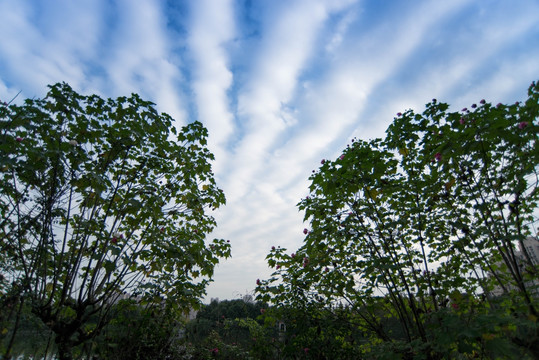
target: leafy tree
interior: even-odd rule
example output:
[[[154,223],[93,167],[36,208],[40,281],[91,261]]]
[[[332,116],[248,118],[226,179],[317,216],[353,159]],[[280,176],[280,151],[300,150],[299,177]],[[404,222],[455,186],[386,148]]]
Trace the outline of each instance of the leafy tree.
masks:
[[[222,301],[214,300],[210,302],[210,304],[202,306],[200,310],[197,314],[197,319],[207,319],[214,322],[217,322],[225,318],[249,318],[256,319],[261,314],[261,310],[267,309],[267,304],[260,302],[247,302],[242,299],[234,299],[232,300],[226,300]]]
[[[66,83],[52,85],[45,99],[27,99],[24,105],[0,106],[0,248],[1,296],[17,300],[21,309],[25,301],[30,304],[33,312],[54,332],[60,359],[70,359],[72,348],[95,336],[108,321],[110,308],[121,297],[132,296],[142,303],[164,303],[175,309],[196,305],[203,294],[219,258],[231,256],[229,243],[216,239],[206,246],[205,239],[215,226],[214,218],[206,212],[225,204],[224,193],[216,186],[210,162],[214,158],[206,147],[207,130],[198,122],[191,123],[177,131],[170,116],[158,113],[152,104],[135,95],[105,100],[96,95],[84,96],[76,93]],[[97,316],[98,322],[89,322]]]
[[[274,359],[273,350],[275,339],[271,340],[272,330],[265,328],[260,316],[267,310],[267,304],[251,301],[248,295],[242,299],[220,301],[214,299],[210,304],[202,306],[195,319],[189,322],[186,327],[186,340],[196,348],[195,358],[203,358],[212,354],[216,356],[215,349],[217,349],[219,358],[239,358]]]
[[[113,318],[103,329],[99,336],[93,339],[86,353],[97,355],[101,359],[175,359],[187,355],[182,336],[184,332],[184,322],[173,309],[167,306],[141,306],[132,300],[122,300],[112,308]]]
[[[284,324],[284,329],[278,327],[271,342],[276,343],[282,359],[353,359],[357,357],[359,347],[367,341],[358,325],[358,319],[355,319],[347,308],[341,305],[329,306],[320,303],[312,302],[306,304],[302,307],[291,307],[287,306],[273,307],[265,314],[265,321],[267,325]]]
[[[538,140],[539,86],[534,83],[529,88],[527,101],[508,105],[492,105],[483,100],[467,109],[449,113],[449,105],[432,100],[421,115],[409,110],[397,116],[386,132],[386,138],[367,141],[355,139],[335,161],[323,160],[320,169],[311,176],[310,194],[298,204],[310,224],[303,246],[294,255],[281,248],[274,248],[267,257],[269,265],[276,268],[273,276],[258,286],[259,299],[298,308],[315,303],[327,306],[341,302],[347,303],[351,318],[362,320],[358,325],[371,340],[358,350],[366,356],[400,356],[406,358],[422,357],[432,359],[466,356],[506,356],[539,357],[537,276],[539,269],[526,252],[519,252],[528,236],[536,236],[538,189],[539,144]],[[384,318],[397,320],[400,328],[395,332],[390,331]]]
[[[3,331],[4,339],[14,340],[11,346],[11,352],[15,358],[45,358],[46,354],[51,350],[54,345],[52,341],[50,329],[37,317],[31,312],[31,308],[27,305],[21,310],[18,318],[17,335],[16,340],[13,336],[14,327],[9,324],[9,312],[18,310],[15,304],[5,303],[5,302],[0,305],[0,313],[6,316],[5,322],[0,325]],[[0,352],[5,354],[6,343]],[[7,300],[4,296],[3,300]]]

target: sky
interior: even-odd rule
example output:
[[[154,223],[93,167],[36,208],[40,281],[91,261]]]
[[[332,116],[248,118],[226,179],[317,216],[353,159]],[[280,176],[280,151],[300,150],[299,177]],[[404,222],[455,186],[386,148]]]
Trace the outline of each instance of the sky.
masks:
[[[321,159],[336,159],[352,138],[369,139],[382,136],[396,113],[409,109],[421,112],[432,98],[449,103],[454,111],[481,101],[509,103],[525,99],[528,85],[539,78],[539,2],[535,0],[198,0],[187,1],[132,0],[0,0],[0,101],[10,101],[20,92],[15,101],[46,95],[48,84],[66,81],[79,93],[115,97],[137,93],[174,118],[178,127],[199,119],[209,130],[209,147],[216,157],[213,166],[218,186],[225,191],[228,204],[214,213],[218,225],[211,237],[229,239],[232,245],[232,258],[218,264],[206,298],[234,299],[253,292],[257,278],[268,278],[271,272],[264,259],[272,246],[281,246],[293,251],[300,247],[304,238],[303,229],[308,226],[296,204],[308,194],[309,176],[320,164]]]

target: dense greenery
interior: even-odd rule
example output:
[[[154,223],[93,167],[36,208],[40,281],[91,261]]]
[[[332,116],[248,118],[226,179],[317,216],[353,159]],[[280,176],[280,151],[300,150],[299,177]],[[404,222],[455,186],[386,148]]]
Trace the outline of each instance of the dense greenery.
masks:
[[[267,304],[252,301],[252,296],[246,295],[241,299],[220,301],[214,300],[209,304],[202,307],[198,313],[196,319],[188,323],[186,327],[186,342],[193,351],[194,359],[204,359],[208,357],[215,357],[223,359],[274,359],[274,350],[277,345],[276,330],[272,325],[265,327],[260,315],[267,311]]]
[[[419,358],[432,359],[474,357],[539,358],[537,264],[532,262],[528,254],[517,252],[527,237],[536,235],[538,188],[539,144],[538,140],[539,86],[534,83],[529,89],[527,101],[510,105],[492,105],[483,100],[467,109],[449,113],[449,105],[432,100],[421,115],[410,110],[398,115],[388,129],[385,138],[368,141],[354,139],[336,161],[323,160],[320,169],[311,176],[310,194],[299,205],[310,224],[303,247],[291,254],[283,248],[273,248],[267,262],[276,270],[271,278],[258,284],[259,299],[295,309],[303,316],[316,309],[325,313],[339,304],[345,305],[348,313],[343,320],[363,332],[367,341],[343,342],[342,347],[351,347],[358,357],[375,358]],[[346,327],[330,335],[335,341],[348,337]],[[317,339],[324,342],[324,331],[317,331]],[[325,351],[323,358],[336,358]]]
[[[52,86],[46,98],[0,108],[0,249],[0,343],[5,359],[15,354],[39,358],[56,352],[60,358],[139,359],[480,359],[539,359],[539,264],[522,250],[529,236],[536,236],[539,193],[539,85],[531,84],[526,102],[494,106],[484,101],[453,113],[446,104],[433,100],[420,115],[411,110],[398,114],[382,139],[352,141],[335,161],[324,160],[311,177],[310,194],[298,204],[309,224],[303,246],[294,253],[275,246],[266,258],[275,271],[268,280],[258,280],[256,303],[251,296],[202,305],[196,319],[188,320],[186,311],[197,306],[219,258],[231,256],[228,242],[219,239],[206,246],[205,237],[216,225],[206,209],[224,205],[224,195],[216,186],[209,162],[214,158],[206,148],[206,130],[197,121],[176,132],[172,119],[135,95],[114,100],[76,94],[66,83]]]
[[[206,147],[207,130],[196,121],[177,131],[170,116],[158,113],[150,102],[144,101],[135,95],[113,99],[79,95],[66,84],[55,84],[44,99],[28,99],[21,105],[0,106],[0,300],[15,310],[5,314],[4,322],[14,329],[4,328],[2,336],[11,335],[4,350],[7,359],[25,306],[53,332],[60,359],[71,358],[73,348],[95,338],[110,320],[112,307],[121,297],[130,296],[146,306],[157,304],[173,311],[179,311],[199,303],[219,258],[230,256],[230,245],[223,240],[214,240],[208,247],[204,238],[215,227],[215,220],[206,212],[225,203],[224,193],[216,186],[210,164],[213,156]]]

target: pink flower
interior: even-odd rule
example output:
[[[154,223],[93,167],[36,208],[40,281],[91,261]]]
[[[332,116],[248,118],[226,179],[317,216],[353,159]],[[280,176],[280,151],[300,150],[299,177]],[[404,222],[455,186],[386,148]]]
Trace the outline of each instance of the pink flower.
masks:
[[[279,270],[281,267],[281,265],[277,265],[276,268],[276,270]]]
[[[459,121],[461,125],[465,124],[465,120],[462,116]]]
[[[485,105],[483,104],[487,104],[486,103],[485,99],[481,99],[483,100],[480,100],[480,104]]]
[[[522,122],[520,122],[518,126],[519,129],[523,129],[528,126],[528,122],[524,121]]]
[[[271,250],[272,248],[272,251],[275,251],[275,246],[272,246]]]
[[[309,230],[305,228],[303,231],[303,232],[305,235],[308,234]]]
[[[344,155],[344,154],[340,156],[339,159],[342,160],[343,160],[345,156]]]
[[[495,106],[498,108],[499,108],[503,106],[502,103],[499,103]]]
[[[398,117],[402,116],[402,114],[403,113],[399,112],[397,114]]]
[[[211,348],[211,352],[214,354],[217,354],[219,352],[218,348],[214,348],[212,350]]]
[[[256,284],[260,286],[261,284],[261,283],[260,279],[257,279],[256,282]]]
[[[309,351],[309,348],[306,347],[303,349],[305,353],[306,355]]]
[[[296,254],[294,253],[292,253],[291,256],[291,258],[295,258]]]
[[[261,314],[264,314],[266,310],[263,308],[261,308],[260,311]]]
[[[327,266],[324,270],[325,272],[329,272],[329,268]]]
[[[22,142],[23,140],[24,139],[20,137],[16,137],[15,141],[16,140],[18,142]]]
[[[436,161],[440,161],[442,158],[442,154],[440,153],[436,153],[434,157]]]
[[[321,164],[324,164],[325,163],[325,159],[322,159],[321,162]]]
[[[464,108],[460,111],[465,112],[467,111],[467,108]]]

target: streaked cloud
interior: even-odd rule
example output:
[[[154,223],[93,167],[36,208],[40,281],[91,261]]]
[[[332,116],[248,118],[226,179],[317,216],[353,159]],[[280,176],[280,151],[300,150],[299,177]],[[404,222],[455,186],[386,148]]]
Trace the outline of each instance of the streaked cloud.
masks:
[[[0,53],[9,56],[0,56],[0,63],[3,69],[2,78],[14,87],[18,87],[26,96],[34,96],[38,94],[43,94],[46,90],[43,85],[58,82],[65,78],[69,78],[73,86],[82,87],[87,74],[87,61],[93,58],[97,43],[95,34],[101,27],[96,12],[97,2],[81,2],[76,5],[71,2],[62,2],[54,11],[44,4],[37,3],[33,6],[27,2],[13,2],[3,1],[0,6],[3,10],[0,16],[0,30],[2,37],[0,44]]]
[[[102,51],[104,72],[108,75],[104,79],[103,87],[111,87],[114,94],[130,94],[134,89],[142,96],[158,103],[159,109],[172,115],[181,124],[187,122],[185,107],[183,96],[178,90],[178,84],[182,79],[180,72],[183,64],[175,61],[176,57],[171,55],[172,48],[167,32],[167,25],[166,10],[160,2],[145,0],[134,2],[126,0],[118,0],[114,5],[109,24],[110,38],[102,38],[108,47]]]
[[[234,14],[234,5],[232,1],[207,1],[192,2],[192,17],[188,31],[188,46],[193,69],[192,74],[192,87],[195,97],[198,119],[206,125],[210,133],[209,140],[209,147],[220,160],[216,165],[216,172],[219,176],[223,173],[227,158],[226,148],[235,128],[234,118],[228,97],[228,93],[233,82],[233,75],[229,67],[227,48],[233,40],[236,33]]]

